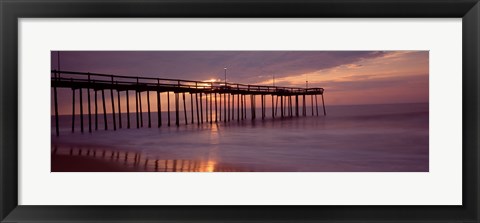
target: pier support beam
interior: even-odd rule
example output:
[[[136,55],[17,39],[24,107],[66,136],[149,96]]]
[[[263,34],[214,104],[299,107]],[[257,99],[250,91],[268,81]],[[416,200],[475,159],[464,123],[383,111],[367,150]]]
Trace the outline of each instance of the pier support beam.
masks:
[[[233,94],[231,94],[232,100],[231,111],[232,115],[231,120],[234,120],[235,114],[235,95]]]
[[[252,94],[251,97],[251,117],[253,121],[256,117],[255,116],[255,95]]]
[[[97,95],[97,91],[99,90],[94,89],[94,95],[95,105],[94,103],[95,107],[94,105],[95,109],[95,130],[98,130],[98,110]]]
[[[326,111],[324,101],[324,97],[322,92],[322,102],[323,106],[324,116],[326,116]]]
[[[197,124],[200,125],[200,121],[199,110],[198,93],[195,93],[196,103],[196,108],[197,120]]]
[[[262,116],[262,120],[265,118],[264,113],[265,115],[264,110],[264,96],[263,95],[259,95],[261,96],[261,108]]]
[[[208,101],[208,95],[209,94],[205,93],[205,119],[207,124],[209,120],[209,113],[208,104],[209,106]]]
[[[81,133],[85,132],[84,131],[83,114],[83,99],[82,88],[79,88],[80,100],[80,119],[81,129]]]
[[[284,118],[284,107],[283,102],[284,104],[283,96],[280,96],[281,106],[280,104],[281,109],[280,107],[281,113],[281,118]]]
[[[245,106],[244,107],[245,113],[244,111],[245,119],[246,121],[247,118],[247,101],[246,103],[247,99],[246,95],[244,95],[244,100]]]
[[[167,116],[168,120],[167,121],[167,125],[169,126],[171,125],[170,116],[170,94],[171,93],[167,92]]]
[[[182,92],[183,103],[184,117],[185,121],[185,125],[188,125],[187,112],[186,107],[186,103],[185,92]]]
[[[179,125],[179,93],[177,92],[175,92],[175,115],[176,113],[175,120],[177,121],[175,121],[177,128]]]
[[[190,93],[191,110],[191,124],[194,124],[194,112],[193,97],[193,93]]]
[[[290,117],[293,117],[293,108],[292,97],[290,94],[289,98],[289,102],[290,112]]]
[[[298,95],[295,95],[295,112],[297,118],[299,115],[299,104]]]
[[[272,93],[271,98],[271,108],[272,112],[271,110],[272,114],[272,119],[276,118],[275,117],[275,113],[274,102],[274,96]]]
[[[218,116],[217,103],[217,94],[216,92],[214,98],[215,96],[215,121],[217,124],[218,120]]]
[[[227,102],[226,97],[226,93],[224,93],[224,123],[226,123],[227,117],[227,107],[226,100]]]
[[[314,115],[314,109],[313,104],[314,106],[313,101],[313,95],[311,95],[311,113],[313,117]]]
[[[72,131],[71,129],[72,133],[73,133],[75,129],[75,89],[72,89]]]
[[[151,128],[151,115],[150,100],[150,92],[148,91],[146,91],[147,95],[147,102],[148,118],[148,128]]]
[[[303,116],[306,116],[306,97],[304,93],[302,102],[303,104],[303,108],[302,113],[303,111]]]
[[[285,117],[289,117],[290,116],[289,109],[289,97],[290,96],[286,95],[284,97],[284,109],[285,109],[284,113]]]
[[[140,121],[140,127],[143,127],[143,109],[142,102],[141,91],[138,91],[139,105],[139,109],[140,113],[139,111]]]
[[[162,125],[161,103],[161,96],[160,91],[157,91],[157,119],[158,117],[157,123],[157,127],[161,127]]]
[[[88,107],[87,105],[88,109],[88,113],[89,127],[89,133],[93,132],[92,131],[91,114],[91,103],[90,90],[90,86],[87,89],[87,93]],[[89,81],[88,79],[89,86],[90,84],[90,77],[89,75]]]
[[[122,120],[121,115],[122,115],[121,111],[121,107],[120,92],[121,91],[117,90],[118,111],[119,124],[119,128],[122,128]]]
[[[139,101],[138,96],[138,91],[135,91],[136,107],[136,120],[137,130],[140,126],[139,119],[139,108],[138,99]]]
[[[274,108],[275,106],[275,116],[277,116],[278,112],[278,103],[279,97],[277,94],[276,98]]]
[[[231,108],[230,110],[231,105],[230,102],[231,104],[230,98],[231,94],[228,94],[228,121],[232,120],[231,119]]]
[[[240,120],[240,94],[238,94],[237,97],[237,122],[241,121]]]
[[[202,93],[200,93],[200,98],[199,96],[200,104],[200,123],[203,123],[203,118],[204,120],[203,114],[203,110],[202,97]]]
[[[221,123],[222,119],[222,95],[223,94],[219,93],[219,120]]]
[[[108,130],[107,117],[106,109],[105,98],[104,89],[102,89],[102,96],[103,108],[104,124],[104,129],[107,130]]]
[[[239,94],[239,95],[241,99],[241,120],[244,120],[244,96]]]
[[[110,89],[111,95],[112,112],[112,116],[113,120],[114,131],[116,131],[116,124],[115,111],[114,98],[113,93],[113,89]],[[113,78],[112,79],[113,81]]]
[[[210,102],[210,122],[212,125],[213,121],[213,108],[212,106],[213,102],[212,93],[209,93],[210,98],[209,102]]]
[[[256,95],[253,95],[253,105],[254,117],[256,120]]]
[[[59,121],[58,106],[58,102],[57,89],[56,85],[57,81],[57,72],[55,72],[54,75],[54,83],[55,81],[54,88],[54,98],[55,116],[55,120],[56,132],[56,136],[59,136]]]
[[[130,126],[130,112],[129,99],[129,95],[128,90],[126,90],[126,94],[127,110],[127,127],[129,130]]]

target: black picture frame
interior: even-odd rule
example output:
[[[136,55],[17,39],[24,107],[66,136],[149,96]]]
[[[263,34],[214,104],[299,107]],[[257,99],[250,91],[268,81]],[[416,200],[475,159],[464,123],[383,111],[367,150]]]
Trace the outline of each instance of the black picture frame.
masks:
[[[129,0],[110,1],[78,0],[0,0],[1,31],[0,121],[0,222],[169,222],[184,222],[188,221],[209,222],[312,222],[454,222],[479,222],[480,197],[479,172],[479,100],[480,6],[477,0],[293,0],[222,0],[145,0],[141,1]],[[73,18],[75,17],[101,18],[164,17],[212,17],[216,18],[239,17],[253,17],[264,18],[291,17],[406,18],[462,18],[463,64],[463,102],[463,205],[459,206],[28,206],[18,205],[18,158],[17,154],[18,140],[18,18]]]

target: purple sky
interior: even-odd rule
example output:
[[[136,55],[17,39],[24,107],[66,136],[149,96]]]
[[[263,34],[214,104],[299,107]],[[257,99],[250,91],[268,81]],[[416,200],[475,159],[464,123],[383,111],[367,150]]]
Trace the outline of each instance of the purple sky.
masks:
[[[366,104],[428,102],[429,51],[62,51],[60,55],[61,70],[136,76],[186,79],[197,80],[208,80],[215,79],[223,81],[224,67],[228,68],[228,81],[249,84],[272,84],[272,76],[275,75],[275,82],[277,86],[290,86],[304,87],[307,78],[311,87],[325,87],[325,96],[328,104]],[[52,69],[58,69],[57,58],[57,52],[52,52]],[[68,101],[72,93],[68,95],[62,94],[62,101]],[[61,108],[61,113],[68,113],[70,103],[68,108]]]
[[[271,79],[271,75],[282,77],[335,67],[340,65],[354,63],[362,59],[374,58],[383,56],[385,52],[371,51],[346,51],[330,52],[308,51],[193,51],[63,51],[60,58],[62,70],[94,72],[124,75],[133,75],[138,74],[142,76],[172,78],[200,80],[215,78],[223,78],[223,68],[228,66],[228,80],[235,82],[249,82],[253,83],[267,79]],[[57,63],[56,52],[52,52],[52,68],[57,69]]]

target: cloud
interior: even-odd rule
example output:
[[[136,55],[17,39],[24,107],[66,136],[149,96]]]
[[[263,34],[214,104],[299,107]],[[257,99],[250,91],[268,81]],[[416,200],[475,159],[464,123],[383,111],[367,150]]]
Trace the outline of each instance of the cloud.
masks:
[[[176,78],[198,80],[223,78],[224,67],[228,68],[227,73],[229,81],[255,83],[270,78],[274,75],[279,78],[332,68],[346,64],[351,64],[365,59],[381,57],[389,53],[374,51],[63,51],[60,57],[62,70],[107,73],[111,74],[171,78]],[[52,60],[52,69],[57,67],[56,60]],[[52,59],[57,55],[53,52]]]

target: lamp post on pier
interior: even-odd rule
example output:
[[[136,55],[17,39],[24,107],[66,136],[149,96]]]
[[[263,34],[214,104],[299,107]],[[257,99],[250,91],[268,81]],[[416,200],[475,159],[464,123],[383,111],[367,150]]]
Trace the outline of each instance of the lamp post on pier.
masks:
[[[225,67],[224,70],[224,77],[225,75],[224,82],[226,88],[227,82],[227,67]]]
[[[305,74],[306,76],[306,88],[308,88],[308,78],[307,74]]]

